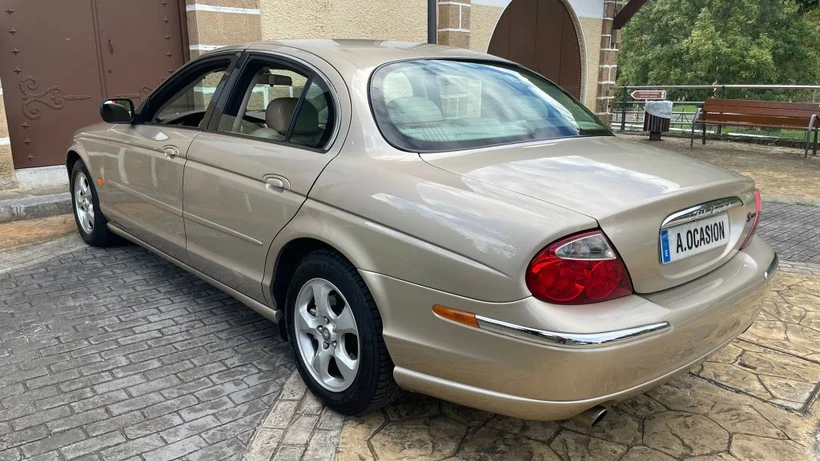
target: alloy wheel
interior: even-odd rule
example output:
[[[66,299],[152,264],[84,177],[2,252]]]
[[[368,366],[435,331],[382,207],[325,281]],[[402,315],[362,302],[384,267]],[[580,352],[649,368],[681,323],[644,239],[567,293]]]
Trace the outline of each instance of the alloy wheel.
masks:
[[[75,178],[74,185],[74,202],[75,212],[82,230],[87,234],[91,234],[94,229],[94,210],[91,187],[87,177],[83,172],[78,172]]]
[[[350,305],[337,287],[327,280],[320,278],[314,278],[305,283],[298,293],[295,305],[294,321],[297,345],[303,362],[313,378],[323,387],[332,392],[341,392],[350,387],[356,378],[359,366],[359,353],[360,343],[358,327]]]

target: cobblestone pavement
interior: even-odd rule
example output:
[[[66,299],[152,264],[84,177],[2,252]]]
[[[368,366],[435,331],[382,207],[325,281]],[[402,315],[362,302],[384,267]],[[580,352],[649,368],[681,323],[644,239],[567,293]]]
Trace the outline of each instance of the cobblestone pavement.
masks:
[[[133,245],[105,250],[82,247],[75,237],[0,256],[4,271],[0,276],[0,460],[34,459],[103,460],[141,459],[155,461],[183,458],[194,460],[240,459],[256,427],[262,422],[294,367],[290,352],[270,322],[209,285]]]
[[[781,259],[785,261],[820,264],[820,207],[807,206],[772,203],[764,203],[761,219],[757,233],[773,247]]]

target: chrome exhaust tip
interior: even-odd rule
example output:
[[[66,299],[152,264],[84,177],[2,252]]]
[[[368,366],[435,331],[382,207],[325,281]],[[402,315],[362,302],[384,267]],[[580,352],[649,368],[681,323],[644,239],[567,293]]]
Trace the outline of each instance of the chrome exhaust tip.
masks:
[[[608,411],[605,407],[599,405],[585,411],[574,418],[582,425],[586,427],[593,427],[603,420],[606,415]]]

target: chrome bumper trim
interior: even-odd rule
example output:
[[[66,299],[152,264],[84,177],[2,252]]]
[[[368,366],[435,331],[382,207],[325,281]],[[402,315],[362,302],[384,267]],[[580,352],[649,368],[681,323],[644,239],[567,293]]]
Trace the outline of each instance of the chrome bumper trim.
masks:
[[[774,252],[774,256],[770,264],[767,269],[764,273],[764,277],[766,280],[770,280],[778,270],[779,263],[779,259],[778,255]]]
[[[742,205],[742,201],[736,197],[729,197],[707,202],[673,213],[663,220],[661,225],[661,229],[666,229],[724,212],[735,207]]]
[[[620,330],[588,334],[555,332],[535,329],[488,318],[477,314],[476,319],[481,329],[543,345],[567,348],[591,348],[622,344],[658,334],[672,327],[667,321]]]

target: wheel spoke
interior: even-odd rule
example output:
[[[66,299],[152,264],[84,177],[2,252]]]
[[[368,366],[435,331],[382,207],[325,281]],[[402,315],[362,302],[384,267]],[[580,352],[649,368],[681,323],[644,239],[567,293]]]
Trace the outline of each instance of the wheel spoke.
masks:
[[[335,328],[338,334],[348,333],[358,337],[358,332],[351,308],[347,305],[345,305],[341,313],[335,320]]]
[[[297,328],[302,332],[310,334],[315,337],[315,333],[312,331],[319,325],[319,321],[314,317],[307,312],[306,308],[299,308],[296,316]]]
[[[323,317],[332,318],[333,314],[330,308],[329,301],[329,296],[331,289],[327,284],[317,280],[312,285],[314,302],[317,310],[317,316]]]
[[[345,382],[347,383],[355,379],[357,373],[358,363],[358,359],[353,359],[349,357],[344,349],[343,345],[340,344],[335,350],[334,355],[337,366],[342,375]]]
[[[320,346],[311,363],[311,365],[322,381],[326,383],[334,378],[329,373],[329,366],[330,360],[333,356],[333,355],[330,349],[322,349]]]

